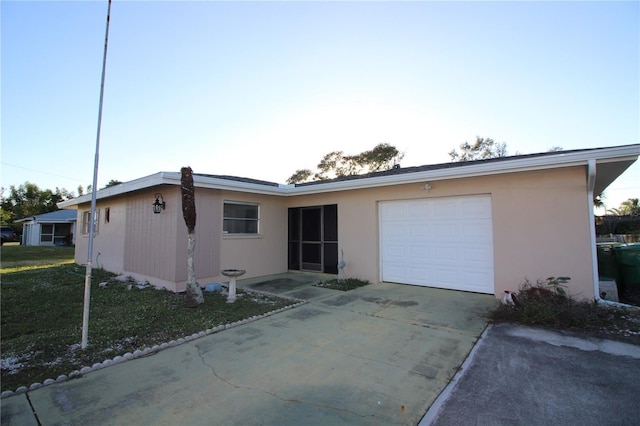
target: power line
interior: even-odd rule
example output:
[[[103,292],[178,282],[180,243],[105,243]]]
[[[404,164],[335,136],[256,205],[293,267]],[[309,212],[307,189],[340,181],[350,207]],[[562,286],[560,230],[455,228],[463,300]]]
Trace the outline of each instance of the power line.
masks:
[[[29,171],[45,174],[57,177],[71,180],[75,181],[79,183],[84,183],[84,181],[77,178],[74,178],[57,174],[43,171],[16,165],[4,162],[0,162],[4,166],[8,166],[26,170]]]

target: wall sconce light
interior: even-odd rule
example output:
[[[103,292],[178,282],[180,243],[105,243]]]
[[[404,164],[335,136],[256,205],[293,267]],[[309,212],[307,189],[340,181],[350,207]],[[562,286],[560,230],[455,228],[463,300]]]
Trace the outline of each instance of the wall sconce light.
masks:
[[[160,193],[156,193],[155,196],[155,201],[152,205],[154,214],[159,214],[163,210],[166,208],[166,204],[164,200],[163,201],[163,197]]]
[[[424,191],[429,192],[432,187],[431,187],[430,183],[426,183],[421,187]]]

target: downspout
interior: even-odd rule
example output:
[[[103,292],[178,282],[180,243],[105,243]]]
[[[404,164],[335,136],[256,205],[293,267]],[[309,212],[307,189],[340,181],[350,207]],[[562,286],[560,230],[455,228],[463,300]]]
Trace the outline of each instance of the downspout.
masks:
[[[592,268],[594,292],[594,297],[596,302],[615,306],[630,308],[636,308],[635,306],[603,299],[600,297],[599,290],[599,279],[597,255],[596,237],[595,228],[595,216],[593,206],[593,199],[596,176],[596,161],[591,158],[588,162],[588,202],[589,210],[590,232],[590,240],[592,255]]]
[[[593,205],[595,181],[596,181],[596,161],[593,159],[588,159],[588,206],[590,230],[590,239],[592,263],[592,277],[593,281],[594,295],[596,302],[600,302],[604,301],[600,298],[599,289],[599,278],[598,269],[597,252],[595,226],[595,217]]]

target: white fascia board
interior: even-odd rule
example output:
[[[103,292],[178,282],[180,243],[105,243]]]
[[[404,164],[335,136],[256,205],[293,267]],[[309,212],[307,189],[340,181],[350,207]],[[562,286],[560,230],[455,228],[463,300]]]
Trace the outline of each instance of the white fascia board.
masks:
[[[223,190],[268,195],[282,195],[282,191],[280,186],[272,186],[233,180],[199,175],[193,174],[194,184],[195,188],[202,188]],[[181,173],[175,172],[162,172],[163,181],[162,184],[168,184],[181,185]]]
[[[151,175],[110,187],[102,189],[97,191],[96,196],[97,200],[103,199],[135,191],[162,185],[181,185],[181,173],[177,172],[160,172],[155,174]],[[207,188],[269,195],[281,195],[281,190],[279,186],[269,186],[245,182],[202,176],[194,175],[194,186],[201,188]],[[70,200],[64,201],[57,204],[59,208],[72,208],[78,205],[91,202],[92,194],[88,193]]]
[[[228,179],[223,179],[211,177],[194,175],[194,186],[201,188],[217,189],[222,190],[268,195],[283,195],[282,186],[272,186],[232,180]]]
[[[165,184],[176,184],[172,178],[175,173],[165,172],[160,172],[158,173],[127,182],[99,190],[96,193],[96,198],[97,200],[111,197],[142,189]],[[78,197],[58,203],[57,206],[62,209],[65,208],[72,208],[75,206],[86,203],[90,203],[92,198],[92,192]],[[180,183],[179,174],[178,174],[178,185]]]

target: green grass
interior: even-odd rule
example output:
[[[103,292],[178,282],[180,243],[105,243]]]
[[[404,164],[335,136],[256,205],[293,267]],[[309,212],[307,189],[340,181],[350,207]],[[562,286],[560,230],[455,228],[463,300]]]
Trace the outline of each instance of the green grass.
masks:
[[[65,264],[70,264],[74,262],[74,247],[33,246],[22,246],[15,244],[16,245],[6,244],[0,249],[1,274],[25,270]]]
[[[336,290],[344,291],[348,291],[370,284],[369,281],[355,278],[349,278],[345,279],[334,279],[326,281],[319,283],[314,286]]]
[[[152,288],[139,289],[134,285],[129,291],[128,284],[110,280],[114,275],[99,269],[93,269],[90,309],[89,344],[85,350],[80,349],[84,295],[84,267],[73,263],[73,251],[65,247],[38,248],[16,246],[2,249],[1,316],[1,335],[2,355],[1,390],[12,390],[64,374],[130,352],[184,337],[214,327],[265,313],[292,304],[290,300],[238,291],[239,298],[232,304],[226,304],[226,296],[219,293],[205,293],[205,304],[195,308],[186,307],[184,295]],[[110,282],[107,287],[99,287],[100,282]]]

